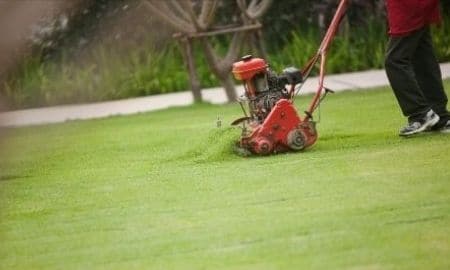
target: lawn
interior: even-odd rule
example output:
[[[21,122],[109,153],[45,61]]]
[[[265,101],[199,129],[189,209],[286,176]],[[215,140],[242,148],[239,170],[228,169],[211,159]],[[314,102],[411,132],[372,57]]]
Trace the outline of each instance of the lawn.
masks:
[[[228,123],[242,115],[237,104],[219,106],[204,104],[130,116],[88,121],[76,121],[55,125],[10,129],[3,141],[0,165],[0,269],[13,269],[283,269],[450,269],[450,135],[428,133],[409,139],[400,138],[397,134],[404,121],[391,91],[386,88],[362,92],[344,92],[328,97],[321,109],[321,119],[318,128],[320,138],[315,146],[303,152],[264,157],[242,157],[234,155],[230,149],[234,139],[239,137],[239,130],[229,128]],[[308,98],[297,99],[296,105],[304,108]],[[215,127],[218,115],[223,120],[222,128]]]

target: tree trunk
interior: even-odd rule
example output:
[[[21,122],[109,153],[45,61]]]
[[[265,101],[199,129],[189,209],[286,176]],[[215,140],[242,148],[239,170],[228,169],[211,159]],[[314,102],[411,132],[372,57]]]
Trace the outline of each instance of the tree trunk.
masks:
[[[192,50],[192,41],[189,39],[185,38],[180,40],[180,44],[182,48],[183,54],[184,59],[186,64],[186,68],[188,69],[190,84],[191,91],[193,95],[193,98],[195,103],[202,102],[202,97],[200,83],[197,74],[195,65],[195,61],[193,57]]]
[[[205,57],[211,70],[214,74],[221,82],[229,102],[234,102],[237,97],[233,80],[230,74],[232,64],[238,57],[242,47],[245,37],[249,34],[242,29],[240,32],[232,31],[226,33],[234,33],[227,53],[222,57],[217,54],[205,35],[214,33],[211,26],[213,22],[220,0],[205,0],[201,1],[187,0],[173,0],[169,1],[157,0],[147,0],[143,2],[155,15],[159,17],[179,32],[185,35],[191,35],[199,37],[205,53]],[[265,13],[272,3],[272,0],[236,0],[241,12],[242,26],[249,26],[254,23]],[[189,71],[191,87],[195,101],[201,101],[200,85],[195,70],[195,65],[192,55],[191,41],[187,39],[184,45],[182,45],[185,57],[185,61]],[[254,45],[258,50],[262,57],[266,57],[265,49],[260,42],[263,40],[256,33],[255,38],[256,40]],[[196,3],[201,3],[200,13],[194,9]],[[204,34],[202,37],[198,34]]]
[[[232,102],[236,101],[237,97],[236,93],[233,79],[231,76],[231,63],[227,63],[226,61],[220,61],[214,51],[211,45],[209,39],[203,38],[200,40],[203,47],[203,52],[204,50],[206,60],[212,72],[219,80],[224,88],[228,101],[228,102]]]
[[[223,86],[229,103],[234,102],[237,100],[237,96],[233,79],[231,76],[231,74],[224,74],[224,76],[216,76],[220,79],[222,86]]]
[[[258,30],[250,34],[250,42],[252,49],[253,50],[257,52],[258,54],[257,56],[259,57],[267,60],[268,58],[267,50],[266,49],[264,45],[264,42],[262,32],[261,30]]]

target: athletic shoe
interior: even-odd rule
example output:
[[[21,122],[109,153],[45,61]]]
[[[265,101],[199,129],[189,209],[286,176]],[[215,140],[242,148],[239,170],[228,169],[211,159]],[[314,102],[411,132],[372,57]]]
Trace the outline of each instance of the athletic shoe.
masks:
[[[439,117],[433,110],[429,110],[426,114],[425,117],[419,120],[411,122],[405,127],[400,130],[399,135],[402,136],[408,136],[422,132],[434,126],[439,121]]]
[[[440,127],[439,127],[438,131],[442,133],[450,133],[450,120],[447,120],[447,121],[444,126]]]
[[[431,132],[435,132],[450,133],[450,118],[449,120],[443,119],[441,118],[439,122],[430,128],[425,131]]]

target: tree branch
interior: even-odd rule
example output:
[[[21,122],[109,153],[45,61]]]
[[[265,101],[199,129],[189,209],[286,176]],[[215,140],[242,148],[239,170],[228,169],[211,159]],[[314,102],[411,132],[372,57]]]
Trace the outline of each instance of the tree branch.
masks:
[[[192,6],[192,1],[188,0],[181,0],[181,2],[180,2],[186,10],[190,18],[190,20],[195,28],[196,30],[196,32],[200,32],[206,30],[206,29],[202,27],[203,26],[199,24],[197,17],[194,10]]]
[[[248,7],[249,10],[254,10],[256,7],[258,3],[258,1],[261,1],[259,0],[251,0],[251,1]]]
[[[236,32],[233,36],[231,43],[230,43],[228,51],[225,57],[220,61],[220,65],[218,65],[222,68],[221,72],[228,73],[230,72],[230,69],[232,65],[232,63],[236,61],[241,51],[244,40],[246,36],[246,32]]]
[[[219,62],[218,56],[216,53],[207,37],[202,37],[201,39],[200,37],[200,41],[204,50],[206,59],[213,73],[220,77],[222,76],[221,71],[219,67],[220,63]]]
[[[248,11],[249,16],[253,19],[257,19],[259,18],[266,13],[266,12],[271,5],[273,1],[274,0],[260,0],[258,3],[258,0],[252,0],[252,1],[249,6]]]
[[[237,4],[241,12],[244,16],[243,20],[244,20],[245,23],[248,19],[251,19],[251,17],[249,13],[248,12],[247,7],[246,0],[237,0]]]
[[[176,30],[185,33],[195,32],[195,29],[190,22],[182,19],[176,16],[167,6],[165,1],[161,1],[155,0],[157,1],[143,0],[143,4],[148,8],[156,15],[170,25]]]
[[[218,2],[217,0],[203,0],[202,4],[202,8],[198,19],[198,24],[204,29],[208,29],[211,24],[215,16],[215,14],[218,4],[217,6]]]
[[[189,15],[183,7],[181,6],[179,1],[177,0],[170,0],[169,5],[170,5],[179,13],[183,20],[190,21],[190,17]]]

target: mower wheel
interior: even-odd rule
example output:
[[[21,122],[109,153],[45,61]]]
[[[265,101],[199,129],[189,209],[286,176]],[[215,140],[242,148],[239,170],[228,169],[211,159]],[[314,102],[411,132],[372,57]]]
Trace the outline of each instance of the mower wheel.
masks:
[[[290,148],[298,151],[304,149],[305,147],[306,142],[305,137],[302,131],[298,129],[293,129],[295,130],[290,131],[287,137],[287,143]]]

